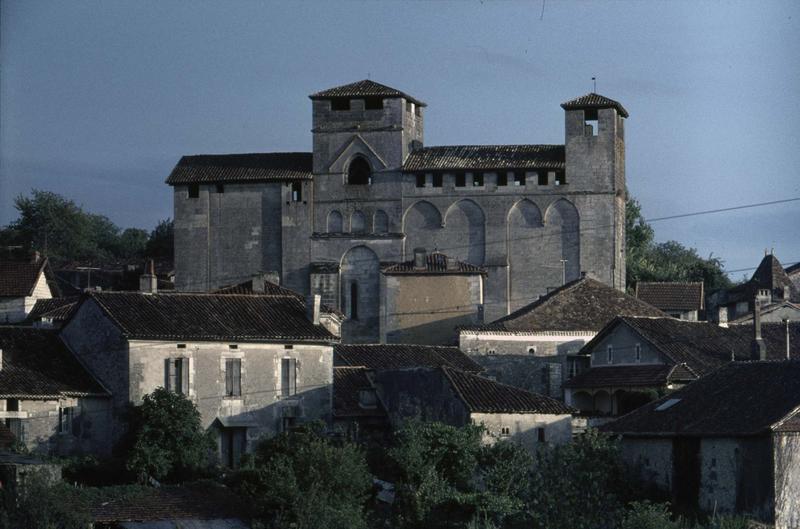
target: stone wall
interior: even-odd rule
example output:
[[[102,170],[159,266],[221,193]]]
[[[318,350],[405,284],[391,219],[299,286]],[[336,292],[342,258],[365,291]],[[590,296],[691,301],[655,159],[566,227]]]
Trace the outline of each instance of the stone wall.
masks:
[[[472,413],[471,418],[474,423],[482,425],[487,429],[483,441],[488,444],[494,443],[500,440],[510,440],[523,446],[534,453],[540,444],[565,444],[570,442],[572,438],[572,419],[570,415],[523,414]]]
[[[796,433],[781,433],[773,435],[774,464],[775,514],[775,529],[788,529],[800,527],[800,436]]]

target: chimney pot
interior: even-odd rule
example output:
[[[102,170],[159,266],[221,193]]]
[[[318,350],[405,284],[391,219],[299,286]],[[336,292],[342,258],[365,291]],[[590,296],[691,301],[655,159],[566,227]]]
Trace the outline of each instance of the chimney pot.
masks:
[[[760,306],[759,300],[756,298],[754,301],[753,328],[754,334],[752,344],[751,358],[754,360],[766,360],[766,345],[762,337]]]
[[[139,286],[140,284],[140,292],[153,294],[157,292],[157,277],[154,271],[154,263],[152,259],[146,263],[144,272],[140,277]]]
[[[414,269],[419,270],[424,270],[427,266],[427,259],[426,252],[425,248],[414,248]]]
[[[306,298],[306,313],[308,320],[312,322],[315,325],[320,325],[321,296],[317,293]]]

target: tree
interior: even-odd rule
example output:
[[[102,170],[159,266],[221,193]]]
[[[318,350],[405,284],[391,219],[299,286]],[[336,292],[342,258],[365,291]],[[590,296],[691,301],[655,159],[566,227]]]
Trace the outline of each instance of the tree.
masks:
[[[55,482],[42,471],[29,473],[18,487],[7,487],[0,491],[3,495],[12,494],[11,498],[0,498],[9,509],[0,511],[0,529],[84,529],[90,526],[91,518],[86,503],[81,500],[79,490],[62,482]],[[13,496],[16,490],[18,494]]]
[[[170,219],[166,219],[159,222],[155,228],[151,232],[146,245],[146,255],[151,258],[172,260],[174,253],[174,238],[173,221]]]
[[[126,228],[119,237],[117,253],[120,257],[128,259],[133,258],[143,257],[145,253],[145,249],[149,239],[149,235],[146,230],[135,228]]]
[[[193,475],[206,466],[209,460],[209,453],[214,447],[214,442],[210,435],[203,431],[200,414],[194,404],[186,396],[169,391],[163,388],[158,388],[152,393],[144,396],[142,404],[133,411],[132,430],[133,446],[127,458],[127,468],[135,473],[141,482],[146,482],[147,478],[181,480]]]
[[[336,445],[323,435],[321,425],[312,425],[262,440],[257,445],[252,460],[245,469],[233,475],[231,486],[256,506],[257,515],[267,527],[278,528],[314,529],[323,527],[331,529],[366,528],[364,505],[369,496],[372,482],[363,453],[354,445],[347,443]]]

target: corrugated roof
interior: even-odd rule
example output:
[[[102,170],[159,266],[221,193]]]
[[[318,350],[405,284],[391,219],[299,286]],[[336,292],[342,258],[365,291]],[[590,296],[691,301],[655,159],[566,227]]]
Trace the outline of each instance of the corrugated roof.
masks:
[[[343,85],[320,91],[310,95],[309,98],[313,100],[318,99],[343,98],[348,97],[354,98],[363,97],[374,97],[403,98],[416,104],[422,106],[426,106],[425,103],[401,91],[368,79],[367,79]]]
[[[701,311],[704,307],[703,282],[637,282],[636,287],[636,297],[641,300],[661,310],[676,310],[681,311],[694,310]]]
[[[402,169],[407,172],[453,170],[480,170],[489,171],[497,169],[565,169],[565,150],[563,145],[456,145],[452,146],[442,146],[424,147],[413,151],[408,155]]]
[[[167,178],[166,183],[172,185],[195,183],[223,183],[300,180],[312,180],[313,161],[311,152],[290,152],[288,153],[261,153],[202,155],[183,156]]]
[[[386,275],[414,275],[425,274],[444,275],[487,274],[486,269],[467,263],[458,260],[452,259],[452,266],[448,267],[447,263],[448,257],[440,252],[433,252],[426,255],[426,267],[419,269],[415,268],[413,260],[403,262],[394,264],[387,264],[382,267],[382,273]]]
[[[607,97],[594,93],[589,93],[568,101],[561,104],[561,107],[566,110],[579,109],[592,109],[615,108],[622,117],[629,118],[628,113],[621,103]]]
[[[447,366],[470,372],[479,372],[484,369],[456,347],[445,346],[397,344],[339,344],[334,347],[334,366],[364,367],[374,370],[400,369],[418,367],[434,367]]]

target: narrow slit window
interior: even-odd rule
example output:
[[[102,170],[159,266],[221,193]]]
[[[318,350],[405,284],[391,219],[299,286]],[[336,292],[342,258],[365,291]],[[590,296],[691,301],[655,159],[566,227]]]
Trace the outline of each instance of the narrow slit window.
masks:
[[[636,343],[635,348],[635,359],[636,363],[641,362],[641,345]]]
[[[607,363],[612,365],[613,361],[613,347],[614,346],[610,345],[607,348]]]
[[[525,173],[520,171],[521,172],[515,172],[514,175],[514,185],[517,186],[525,186],[526,184],[526,178]]]
[[[303,198],[302,197],[302,182],[291,182],[291,200],[294,202],[301,202]]]
[[[499,171],[497,174],[497,186],[507,186],[508,182],[508,177],[507,172],[503,171]]]
[[[475,172],[477,173],[473,173],[473,182],[472,180],[473,187],[482,187],[484,184],[484,174],[480,172]]]
[[[455,178],[455,187],[465,187],[466,185],[466,177],[465,173],[456,173]]]
[[[350,318],[354,320],[358,320],[358,285],[356,282],[352,282],[350,286]]]
[[[538,171],[538,185],[543,186],[547,186],[548,184],[548,172],[543,170],[539,170],[541,171]]]
[[[555,179],[555,185],[559,186],[564,185],[566,184],[565,173],[564,171],[556,171],[554,181]]]
[[[417,174],[416,175],[416,186],[417,188],[421,188],[425,187],[426,179],[426,177],[424,173],[419,173]]]
[[[296,369],[296,358],[283,358],[281,365],[281,397],[290,397],[296,394],[297,390],[296,383],[297,378]]]
[[[598,129],[599,125],[597,109],[585,109],[584,112],[584,126],[585,136],[598,136]]]
[[[198,198],[199,196],[199,185],[194,183],[188,185],[188,197],[191,198]]]
[[[224,185],[222,184],[217,184],[216,183],[215,188],[216,193],[221,194],[225,193],[224,192]]]
[[[442,173],[433,173],[432,178],[432,186],[435,187],[442,187],[443,183],[443,177]]]

